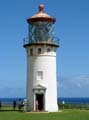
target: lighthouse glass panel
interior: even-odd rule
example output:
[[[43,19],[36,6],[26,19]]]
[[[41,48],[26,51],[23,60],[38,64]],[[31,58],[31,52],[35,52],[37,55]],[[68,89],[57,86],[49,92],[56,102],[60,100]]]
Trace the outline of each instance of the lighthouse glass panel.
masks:
[[[35,23],[31,23],[29,26],[29,40],[31,41],[28,41],[33,43],[34,42],[45,42],[43,41],[48,42],[52,42],[54,38],[54,24],[49,22],[33,22]]]

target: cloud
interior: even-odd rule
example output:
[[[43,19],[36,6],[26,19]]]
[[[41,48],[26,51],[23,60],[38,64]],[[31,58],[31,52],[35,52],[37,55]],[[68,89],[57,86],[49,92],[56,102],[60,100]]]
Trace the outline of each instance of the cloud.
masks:
[[[64,77],[66,76],[58,77],[57,81],[58,97],[89,97],[89,75],[78,75],[74,76],[70,76]],[[13,83],[10,82],[6,83],[3,81],[1,81],[0,84],[0,97],[22,97],[26,96],[26,83],[24,82],[20,83],[22,82],[15,83],[11,82]]]
[[[80,83],[79,84],[78,82],[77,87],[81,88],[82,87]]]
[[[58,77],[57,83],[58,81],[58,97],[89,97],[89,92],[88,94],[89,88],[89,75],[77,75],[77,76],[63,77]]]

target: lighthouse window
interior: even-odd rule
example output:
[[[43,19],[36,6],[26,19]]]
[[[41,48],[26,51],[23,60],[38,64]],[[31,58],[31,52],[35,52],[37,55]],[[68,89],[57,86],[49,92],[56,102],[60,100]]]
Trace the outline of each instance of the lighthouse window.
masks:
[[[43,78],[43,71],[37,71],[37,80],[42,80]]]
[[[56,48],[54,48],[54,52],[56,52]]]
[[[38,54],[41,54],[41,48],[38,48]]]
[[[47,52],[50,52],[50,48],[49,49],[48,47]]]
[[[33,56],[33,49],[31,47],[30,51],[30,55]]]

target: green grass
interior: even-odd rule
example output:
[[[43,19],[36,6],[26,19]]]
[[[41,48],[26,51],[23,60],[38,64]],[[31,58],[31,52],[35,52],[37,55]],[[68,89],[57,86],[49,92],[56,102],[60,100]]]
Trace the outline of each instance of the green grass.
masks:
[[[8,111],[7,108],[4,108],[3,111],[0,111],[0,120],[89,120],[89,110],[76,110],[78,109],[74,110],[76,109],[70,110],[63,110],[62,112],[52,113],[27,113],[16,111]],[[9,109],[12,110],[12,108]]]

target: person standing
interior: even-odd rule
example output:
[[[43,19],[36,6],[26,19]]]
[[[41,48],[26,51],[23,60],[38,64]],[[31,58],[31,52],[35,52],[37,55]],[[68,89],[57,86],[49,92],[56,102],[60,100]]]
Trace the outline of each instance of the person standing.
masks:
[[[35,107],[37,112],[38,110],[38,108],[39,104],[37,99],[35,102]]]
[[[19,111],[20,111],[22,107],[21,104],[22,104],[21,97],[18,102],[18,107]]]
[[[16,107],[16,101],[14,99],[13,104],[13,108],[15,111]]]
[[[63,99],[62,103],[62,107],[64,110],[65,101]]]
[[[24,112],[28,111],[27,110],[27,101],[28,100],[24,99],[23,103],[24,107],[23,105],[24,109]]]
[[[2,104],[0,100],[0,109],[1,111]]]

